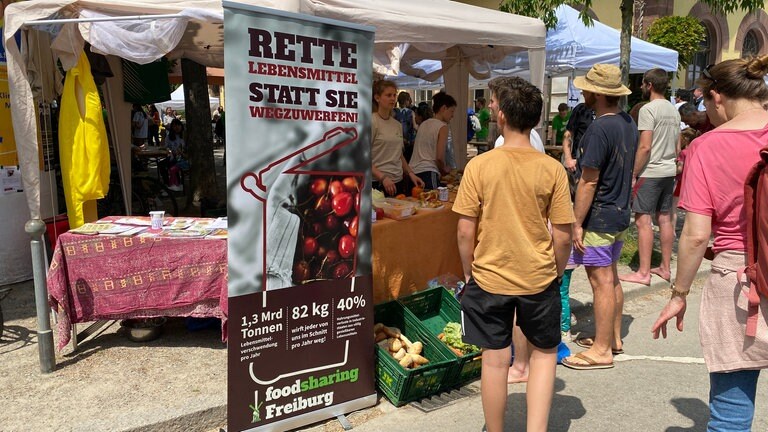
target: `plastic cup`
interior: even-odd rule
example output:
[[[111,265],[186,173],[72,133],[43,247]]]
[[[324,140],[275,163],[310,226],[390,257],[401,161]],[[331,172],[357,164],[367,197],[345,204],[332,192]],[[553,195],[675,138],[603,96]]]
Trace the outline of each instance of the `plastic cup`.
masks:
[[[155,231],[161,231],[163,227],[164,211],[151,211],[149,212],[151,219],[151,229]]]

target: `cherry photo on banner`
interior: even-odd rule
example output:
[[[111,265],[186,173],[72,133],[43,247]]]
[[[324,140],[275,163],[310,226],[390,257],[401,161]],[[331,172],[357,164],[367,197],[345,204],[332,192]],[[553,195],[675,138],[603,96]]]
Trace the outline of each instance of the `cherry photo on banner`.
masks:
[[[302,284],[317,280],[351,278],[355,273],[355,257],[357,246],[362,177],[333,175],[310,175],[307,182],[299,182],[296,191],[296,201],[292,210],[300,217],[299,232],[293,264],[292,279],[295,284]]]

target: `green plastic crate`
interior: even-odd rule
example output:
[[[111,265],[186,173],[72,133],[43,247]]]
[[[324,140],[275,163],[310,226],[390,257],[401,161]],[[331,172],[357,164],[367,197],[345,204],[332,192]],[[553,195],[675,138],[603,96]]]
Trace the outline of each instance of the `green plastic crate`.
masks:
[[[376,369],[376,380],[379,388],[396,407],[412,401],[433,395],[441,389],[445,380],[450,378],[456,364],[456,359],[443,350],[442,343],[430,335],[420,324],[417,318],[410,313],[398,301],[391,301],[375,306],[374,310],[375,316],[375,323],[382,323],[390,327],[396,327],[412,342],[422,342],[423,346],[422,356],[428,359],[429,363],[414,369],[405,369],[384,349],[376,345],[377,362]]]
[[[449,291],[442,287],[435,287],[403,298],[399,300],[419,321],[435,337],[441,333],[448,322],[461,322],[460,304]],[[482,360],[480,351],[472,352],[459,356],[449,349],[450,354],[458,358],[457,365],[444,384],[443,389],[460,386],[480,377]],[[440,343],[447,347],[441,340]]]

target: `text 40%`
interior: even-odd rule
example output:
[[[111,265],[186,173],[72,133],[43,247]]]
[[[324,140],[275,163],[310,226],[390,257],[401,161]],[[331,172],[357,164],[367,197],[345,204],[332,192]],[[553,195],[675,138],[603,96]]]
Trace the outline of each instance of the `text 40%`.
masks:
[[[366,301],[362,295],[354,296],[340,299],[337,305],[337,309],[344,311],[345,310],[350,310],[359,307],[363,307],[366,305]]]

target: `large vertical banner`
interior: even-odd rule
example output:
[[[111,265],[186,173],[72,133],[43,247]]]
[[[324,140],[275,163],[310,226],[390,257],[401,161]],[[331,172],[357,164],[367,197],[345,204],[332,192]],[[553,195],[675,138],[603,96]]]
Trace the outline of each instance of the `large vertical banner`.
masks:
[[[370,127],[373,32],[371,28],[224,1],[227,164],[229,237],[228,378],[228,430],[287,430],[375,404],[371,260]]]

